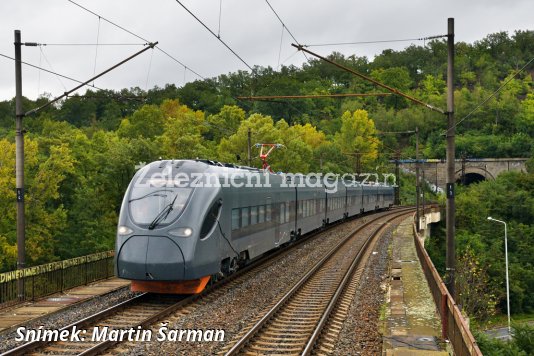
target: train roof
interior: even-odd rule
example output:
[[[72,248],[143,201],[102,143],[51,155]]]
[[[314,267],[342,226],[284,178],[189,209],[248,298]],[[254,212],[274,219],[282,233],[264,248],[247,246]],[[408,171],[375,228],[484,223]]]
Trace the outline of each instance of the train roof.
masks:
[[[171,169],[170,174],[174,174],[183,173],[187,174],[198,173],[205,173],[219,175],[229,175],[233,174],[240,175],[246,175],[250,173],[263,174],[269,174],[275,176],[279,176],[294,177],[289,179],[294,179],[296,183],[305,176],[305,174],[295,173],[274,173],[253,167],[243,166],[230,163],[225,163],[212,160],[202,159],[189,160],[185,159],[173,159],[169,160],[161,160],[152,162],[144,166],[141,170],[146,170],[154,172],[160,172],[166,169]],[[381,183],[371,182],[363,183],[357,182],[358,185],[377,187],[391,187]],[[341,184],[340,174],[334,177],[338,178]],[[330,181],[336,180],[332,177],[327,179]],[[346,178],[345,182],[350,182]]]

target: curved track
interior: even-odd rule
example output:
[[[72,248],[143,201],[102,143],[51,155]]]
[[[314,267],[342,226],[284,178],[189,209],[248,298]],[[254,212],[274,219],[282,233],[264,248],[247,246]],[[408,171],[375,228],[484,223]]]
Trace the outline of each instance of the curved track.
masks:
[[[338,244],[322,259],[312,267],[306,275],[257,321],[245,332],[241,334],[236,342],[227,350],[226,355],[233,355],[238,353],[253,354],[301,354],[306,355],[312,352],[330,352],[329,348],[336,339],[340,329],[340,323],[336,319],[344,319],[342,314],[347,312],[357,286],[355,272],[359,266],[362,271],[376,241],[392,221],[412,212],[394,212],[369,222],[351,233]]]
[[[4,353],[3,355],[24,355],[31,354],[38,355],[51,354],[74,355],[96,355],[119,343],[119,341],[101,341],[93,340],[93,328],[99,326],[101,331],[103,327],[107,326],[109,330],[137,328],[146,329],[160,320],[171,314],[181,311],[187,313],[189,308],[200,303],[208,303],[225,291],[220,289],[224,286],[231,286],[257,269],[262,269],[276,262],[290,252],[292,248],[277,250],[273,253],[263,257],[229,277],[216,283],[199,295],[186,296],[142,294],[81,320],[64,327],[59,330],[86,329],[87,333],[79,336],[85,337],[83,341],[69,342],[47,342],[39,341],[29,342]],[[405,214],[413,209],[400,208],[389,212],[370,215],[368,217],[373,219],[359,227],[351,236],[371,226],[375,226],[377,221],[393,215]],[[294,246],[321,234],[324,230],[320,230],[299,240]],[[328,292],[320,292],[317,296],[322,296],[320,303],[324,304],[330,301]],[[328,277],[329,285],[334,285],[338,278]],[[326,289],[318,285],[314,286],[319,290]],[[343,243],[336,246],[338,250]],[[327,256],[321,261],[327,261]],[[326,269],[322,274],[326,276]],[[303,304],[310,304],[308,301]]]

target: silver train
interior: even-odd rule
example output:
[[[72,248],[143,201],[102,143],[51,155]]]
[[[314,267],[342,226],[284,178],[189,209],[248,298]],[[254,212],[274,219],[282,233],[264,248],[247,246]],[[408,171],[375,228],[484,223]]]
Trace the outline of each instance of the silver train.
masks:
[[[231,274],[242,265],[273,249],[283,246],[303,235],[332,223],[364,212],[387,209],[393,205],[394,187],[380,185],[364,185],[299,176],[273,174],[250,168],[203,160],[163,160],[148,164],[136,173],[126,192],[121,208],[117,231],[115,265],[117,276],[132,281],[132,290],[162,293],[192,294],[201,292],[209,281]]]

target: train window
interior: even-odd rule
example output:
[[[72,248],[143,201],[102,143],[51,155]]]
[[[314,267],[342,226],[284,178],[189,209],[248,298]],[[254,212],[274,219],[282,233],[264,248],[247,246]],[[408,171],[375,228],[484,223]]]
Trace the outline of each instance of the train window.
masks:
[[[241,209],[241,227],[247,227],[249,224],[249,209],[248,207],[244,207],[242,208]]]
[[[217,221],[220,209],[222,205],[222,201],[218,200],[217,201],[213,203],[207,214],[201,227],[200,234],[200,239],[201,239],[205,238],[215,225]]]
[[[129,203],[130,213],[133,221],[137,224],[150,224],[154,221],[158,214],[172,204],[173,209],[168,211],[166,218],[162,219],[159,225],[163,226],[167,225],[177,218],[181,214],[185,207],[193,190],[192,188],[167,188],[163,189],[152,187],[139,186],[135,185],[131,192]]]
[[[258,207],[256,206],[250,208],[250,224],[252,225],[257,224],[258,220]]]
[[[240,228],[240,209],[236,208],[237,209],[232,209],[231,216],[232,226],[232,230],[236,230]]]
[[[271,204],[267,204],[266,207],[266,211],[265,220],[266,222],[270,222],[272,217],[272,208]]]
[[[285,214],[285,222],[289,222],[290,220],[290,211],[289,207],[290,205],[288,201],[286,204],[287,209],[286,207]]]
[[[266,206],[262,205],[257,208],[259,208],[258,215],[258,223],[263,223],[265,220],[265,207]]]

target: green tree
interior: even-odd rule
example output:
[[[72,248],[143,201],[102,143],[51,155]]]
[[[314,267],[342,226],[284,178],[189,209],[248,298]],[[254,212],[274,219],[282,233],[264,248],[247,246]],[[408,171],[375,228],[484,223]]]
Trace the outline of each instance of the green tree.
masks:
[[[165,115],[166,119],[163,133],[158,139],[161,144],[161,154],[167,157],[172,158],[192,159],[197,158],[212,158],[213,154],[207,149],[202,136],[203,133],[207,132],[207,127],[203,111],[194,111],[184,105],[180,105],[178,101],[174,100],[166,100],[161,105],[161,110]]]
[[[134,138],[138,137],[153,138],[163,133],[165,121],[165,115],[159,107],[155,105],[145,105],[138,110],[135,111],[131,117],[123,119],[118,130],[118,136]]]
[[[340,132],[335,135],[335,141],[345,155],[349,157],[358,173],[362,172],[362,168],[367,166],[377,158],[379,141],[375,136],[376,132],[373,120],[368,117],[367,111],[363,110],[357,110],[352,113],[348,111],[341,116],[342,124]]]
[[[212,140],[216,142],[220,142],[221,138],[234,134],[237,130],[240,124],[245,118],[245,111],[237,106],[233,106],[225,105],[219,113],[209,116],[207,120],[209,125],[209,132]]]

